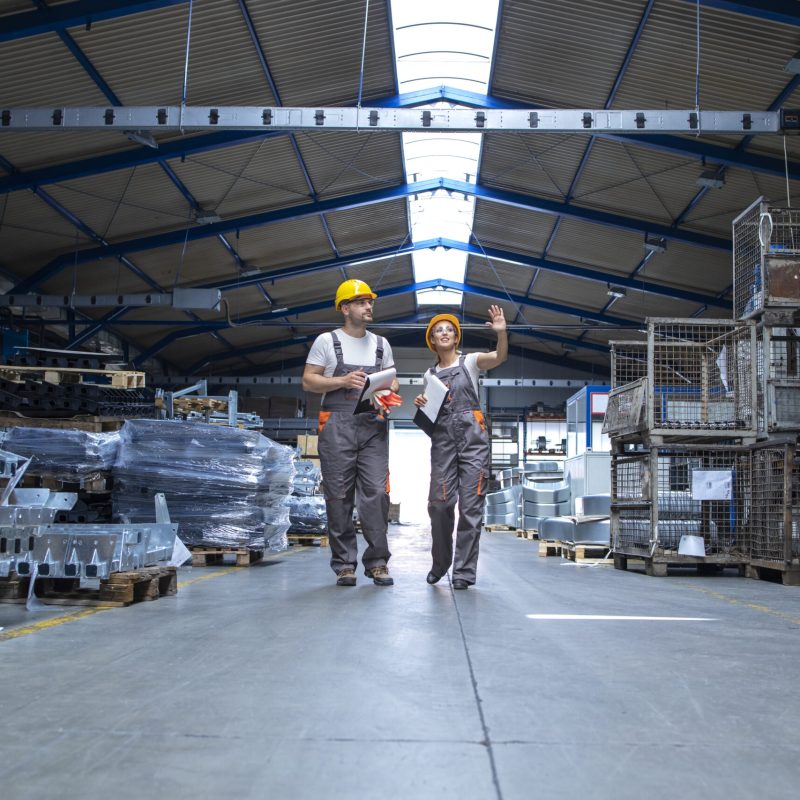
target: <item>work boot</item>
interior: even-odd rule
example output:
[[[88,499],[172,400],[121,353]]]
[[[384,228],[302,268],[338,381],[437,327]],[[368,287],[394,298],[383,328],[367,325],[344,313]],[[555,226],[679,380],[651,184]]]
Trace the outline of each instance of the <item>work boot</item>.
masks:
[[[389,574],[388,568],[384,565],[380,565],[371,569],[365,569],[365,573],[368,577],[372,578],[375,585],[384,586],[388,586],[393,585],[393,580]]]
[[[351,568],[345,568],[337,572],[337,580],[336,582],[338,586],[356,586],[356,576],[355,571]]]

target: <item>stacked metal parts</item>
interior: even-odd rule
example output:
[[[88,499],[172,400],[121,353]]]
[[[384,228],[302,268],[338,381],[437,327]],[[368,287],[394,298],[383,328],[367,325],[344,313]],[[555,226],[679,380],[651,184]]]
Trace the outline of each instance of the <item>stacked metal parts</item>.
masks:
[[[104,361],[98,358],[63,353],[59,355],[31,354],[10,356],[0,373],[0,409],[17,412],[25,416],[58,418],[79,415],[126,417],[152,417],[154,413],[154,390],[145,387],[142,380],[125,378],[139,374],[107,369]]]
[[[320,467],[317,461],[302,459],[295,462],[296,472],[294,482],[294,489],[289,501],[289,532],[294,533],[312,535],[324,535],[327,531],[327,515],[324,497],[319,494],[321,479]]]
[[[94,479],[111,470],[116,460],[120,439],[118,432],[95,433],[71,429],[14,427],[0,433],[0,445],[7,450],[32,460],[27,474],[45,477],[53,477],[63,481],[80,483]]]
[[[612,536],[615,565],[625,568],[627,556],[643,556],[649,574],[665,574],[669,564],[735,565],[757,576],[760,569],[777,571],[785,582],[800,582],[800,486],[797,462],[797,438],[800,426],[800,211],[772,206],[759,199],[733,221],[734,320],[649,319],[647,342],[612,342],[612,386],[604,429],[612,439]]]
[[[293,449],[276,443],[254,431],[203,423],[189,423],[171,420],[133,420],[125,423],[120,433],[120,449],[113,472],[114,482],[113,502],[115,518],[134,520],[143,518],[158,492],[166,494],[172,516],[180,525],[180,537],[185,544],[261,549],[286,546],[285,535],[289,526],[289,498],[292,492],[295,472]]]
[[[501,471],[498,476],[502,490],[487,495],[484,518],[484,523],[488,526],[496,525],[529,530],[538,530],[539,521],[545,516],[569,513],[569,487],[563,483],[563,471],[558,461],[543,461],[529,463]]]
[[[73,508],[78,494],[65,492],[53,492],[48,489],[28,489],[16,488],[30,461],[0,450],[0,461],[7,484],[0,499],[0,576],[7,577],[14,572],[19,576],[83,579],[106,579],[112,573],[133,570],[168,561],[172,556],[178,524],[171,523],[164,495],[157,495],[154,499],[156,522],[135,524],[61,525],[54,522],[55,514]]]

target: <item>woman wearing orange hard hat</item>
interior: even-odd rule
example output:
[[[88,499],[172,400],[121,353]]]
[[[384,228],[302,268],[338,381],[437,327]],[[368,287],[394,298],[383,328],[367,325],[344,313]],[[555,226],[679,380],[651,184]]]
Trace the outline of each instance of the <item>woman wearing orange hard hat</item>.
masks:
[[[447,394],[431,429],[431,476],[428,502],[432,539],[432,567],[426,578],[429,584],[436,584],[452,566],[452,584],[454,589],[466,589],[475,583],[484,500],[489,473],[489,438],[479,400],[478,377],[480,371],[491,369],[505,362],[508,352],[506,321],[501,307],[492,304],[488,312],[490,321],[485,324],[497,333],[497,342],[495,351],[463,354],[457,349],[461,339],[461,328],[457,317],[446,313],[438,314],[431,319],[426,331],[426,344],[436,355],[436,362],[423,376],[426,387],[433,375],[447,387]],[[428,402],[424,392],[415,398],[415,405],[422,409]],[[456,501],[459,507],[455,551],[453,545]]]

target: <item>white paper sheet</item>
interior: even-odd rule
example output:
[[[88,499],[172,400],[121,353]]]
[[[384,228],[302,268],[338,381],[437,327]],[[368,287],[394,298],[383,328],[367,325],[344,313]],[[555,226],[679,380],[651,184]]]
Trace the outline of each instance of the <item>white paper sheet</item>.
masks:
[[[731,470],[692,470],[692,498],[696,500],[731,500],[732,494],[733,474]]]
[[[449,391],[447,386],[439,379],[431,373],[428,377],[425,390],[425,394],[427,401],[425,405],[417,410],[413,422],[430,436],[432,433],[433,428]]]

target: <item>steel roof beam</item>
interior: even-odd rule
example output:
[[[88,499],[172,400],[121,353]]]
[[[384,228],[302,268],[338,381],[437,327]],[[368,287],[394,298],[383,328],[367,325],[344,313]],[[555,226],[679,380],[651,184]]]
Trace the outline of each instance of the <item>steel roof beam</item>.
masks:
[[[76,0],[55,6],[42,8],[38,10],[11,14],[0,18],[0,42],[11,41],[53,32],[60,29],[78,26],[89,26],[93,23],[171,6],[185,4],[188,0]]]
[[[774,22],[790,25],[800,25],[800,4],[795,0],[699,0],[702,6],[735,13]],[[686,0],[684,1],[695,5],[698,0]]]
[[[249,141],[288,135],[288,131],[274,131],[266,133],[257,131],[240,132],[234,131],[221,131],[190,137],[183,137],[165,142],[159,142],[158,150],[148,147],[128,148],[120,152],[107,154],[13,174],[0,178],[0,193],[29,189],[36,186],[68,181],[162,161],[215,150],[245,143]]]
[[[641,320],[632,320],[580,309],[575,307],[520,296],[510,295],[489,288],[445,280],[437,279],[384,290],[380,295],[382,299],[437,288],[451,289],[472,295],[492,298],[501,302],[509,302],[546,310],[566,315],[625,328],[636,328],[641,326]],[[276,309],[270,312],[249,316],[241,319],[232,325],[227,321],[209,321],[186,330],[174,331],[166,335],[137,357],[134,363],[139,364],[156,355],[174,341],[240,325],[251,325],[263,321],[331,309],[330,299],[325,300],[289,308]]]
[[[159,142],[158,150],[148,147],[128,148],[120,152],[89,158],[0,177],[0,193],[29,189],[35,186],[62,182],[174,158],[179,158],[277,136],[287,136],[292,132],[288,130],[261,131],[249,130],[245,131],[219,131]],[[631,134],[605,134],[593,133],[592,137],[624,143],[699,160],[705,159],[717,164],[775,176],[784,177],[786,172],[783,160],[768,156],[753,154],[692,138],[660,134],[635,135]],[[513,105],[510,101],[502,102],[483,95],[473,95],[477,107],[490,108]],[[788,173],[791,180],[800,180],[800,162],[788,162]],[[469,93],[446,90],[447,98],[454,102],[460,102],[459,97]],[[413,102],[413,98],[423,93],[400,95],[402,108]],[[430,102],[434,94],[425,92],[425,98],[417,97],[419,103]],[[384,107],[393,107],[393,103],[386,101]]]
[[[646,135],[596,132],[591,134],[593,138],[616,141],[692,158],[705,159],[721,164],[761,173],[784,177],[786,173],[784,160],[773,157],[746,153],[692,138],[666,134],[650,133]],[[492,95],[484,95],[444,86],[393,96],[370,101],[370,106],[388,108],[405,108],[442,101],[446,101],[478,109],[525,108],[536,109],[542,106],[500,98]],[[788,169],[790,179],[800,180],[800,162],[789,162]]]
[[[608,212],[580,207],[546,198],[529,196],[447,179],[432,179],[409,184],[364,192],[221,221],[216,223],[118,242],[59,256],[13,288],[13,293],[26,293],[71,264],[90,262],[123,255],[130,252],[139,252],[217,236],[222,233],[310,217],[329,212],[358,208],[439,190],[475,196],[485,201],[514,206],[528,211],[568,217],[607,226],[729,252],[731,245],[730,240],[653,223]]]
[[[347,267],[355,263],[388,258],[437,247],[457,250],[479,257],[485,257],[514,264],[605,284],[612,284],[634,290],[689,302],[698,302],[729,310],[732,305],[715,295],[701,293],[642,280],[638,280],[588,267],[584,267],[526,255],[510,250],[488,247],[442,238],[436,238],[412,243],[406,243],[396,248],[388,248],[351,255],[345,258],[330,259],[237,278],[224,281],[209,283],[197,288],[215,288],[225,291],[259,283],[295,277],[336,268]]]

